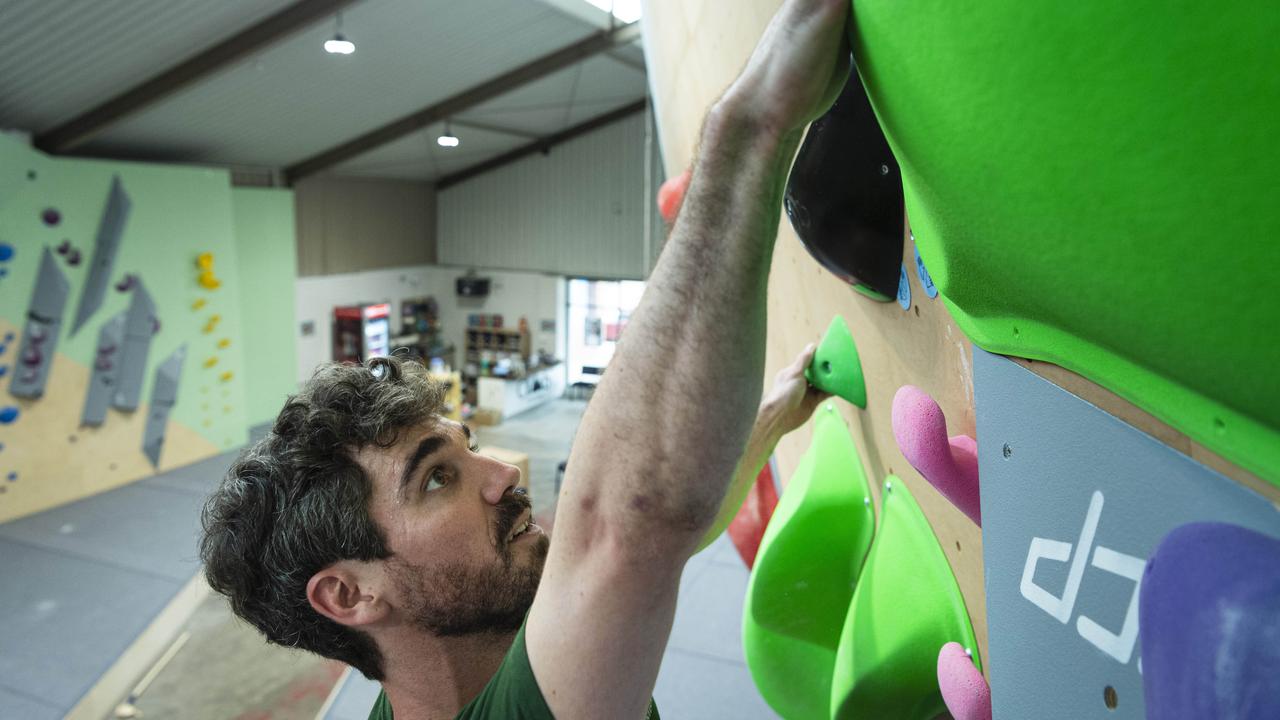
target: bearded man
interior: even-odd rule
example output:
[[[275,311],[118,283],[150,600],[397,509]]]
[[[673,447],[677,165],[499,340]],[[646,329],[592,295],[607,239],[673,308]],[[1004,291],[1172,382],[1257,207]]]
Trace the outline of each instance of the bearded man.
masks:
[[[261,630],[269,641],[342,660],[383,685],[371,718],[469,718],[589,719],[658,717],[650,697],[672,624],[680,575],[689,556],[727,525],[779,436],[805,421],[822,397],[802,379],[813,346],[779,374],[774,390],[761,402],[767,278],[787,171],[805,126],[829,107],[847,77],[846,0],[788,0],[773,19],[743,72],[708,113],[690,186],[665,248],[627,332],[581,423],[557,506],[554,543],[531,521],[530,502],[517,487],[518,469],[475,452],[468,428],[440,416],[441,390],[417,363],[379,357],[363,365],[325,366],[282,409],[269,435],[240,458],[206,505],[201,554],[211,586],[228,597],[235,612]]]

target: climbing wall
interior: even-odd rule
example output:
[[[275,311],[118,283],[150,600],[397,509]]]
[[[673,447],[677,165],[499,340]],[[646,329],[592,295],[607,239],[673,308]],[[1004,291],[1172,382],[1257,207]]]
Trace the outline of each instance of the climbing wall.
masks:
[[[1277,214],[1258,188],[1276,187],[1278,162],[1243,162],[1269,108],[1280,111],[1280,84],[1237,55],[1275,53],[1267,42],[1236,44],[1216,60],[1160,47],[1160,30],[1179,43],[1265,34],[1277,28],[1267,21],[1238,33],[1238,19],[1211,11],[1188,33],[1186,18],[1140,21],[1162,9],[1142,2],[1111,18],[1109,4],[1061,7],[1061,19],[985,7],[981,22],[955,4],[867,2],[855,7],[854,49],[879,120],[901,170],[906,202],[898,292],[860,292],[817,262],[783,218],[770,276],[766,379],[824,333],[833,315],[844,316],[856,342],[867,389],[865,409],[837,399],[832,404],[853,437],[879,523],[869,559],[898,509],[889,488],[900,484],[916,502],[953,572],[975,633],[978,665],[992,680],[996,717],[1023,717],[1052,684],[1047,717],[1142,717],[1142,663],[1136,621],[1142,568],[1175,523],[1215,521],[1237,527],[1213,537],[1280,537],[1279,486],[1274,366],[1280,345],[1258,327],[1274,327],[1276,305],[1237,292],[1273,284],[1280,264],[1273,242]],[[742,67],[780,1],[651,0],[645,4],[645,44],[667,177],[675,177],[690,164],[704,113]],[[1002,384],[1029,378],[1090,418],[1091,445],[1050,420],[1050,403],[985,403],[987,417],[975,422],[974,358],[991,359],[973,344],[1010,356],[977,394],[1000,397]],[[1065,67],[1053,46],[1091,28],[1114,27],[1137,59],[1120,75],[1108,73],[1108,56],[1074,40],[1069,56],[1081,71],[1029,77],[1018,52]],[[1222,132],[1171,130],[1160,120],[1193,100],[1171,89],[1204,86],[1223,91],[1182,119],[1222,117]],[[777,458],[780,479],[802,478],[810,495],[812,425],[782,441]],[[1062,97],[1088,100],[1098,122],[1068,121],[1074,149],[1043,139]],[[975,495],[942,494],[916,470],[936,468],[977,478],[980,457],[983,476],[981,519]],[[984,82],[1018,98],[1033,86],[1049,101],[1036,106],[1006,98],[1007,117],[966,101],[987,97]],[[798,638],[806,628],[755,627],[747,620],[746,649],[780,647],[772,632]],[[756,563],[799,551],[770,525]],[[1147,689],[1171,686],[1168,653],[1147,663]],[[813,714],[758,680],[765,697],[787,718]],[[1100,463],[1090,452],[1125,453],[1125,441],[1143,449],[1150,462]],[[1233,144],[1236,160],[1182,146],[1188,137]],[[1040,40],[982,44],[996,22]],[[1203,255],[1202,245],[1221,242],[1223,227],[1245,251]],[[854,693],[831,699],[834,717],[859,717]],[[1099,523],[1102,497],[1110,497],[1097,547],[1080,529]],[[857,642],[850,665],[842,638],[836,675],[857,671]],[[1159,595],[1141,600],[1153,618],[1170,616]],[[1152,144],[1135,120],[1175,134]],[[930,717],[933,705],[906,709],[899,702],[896,717]],[[1169,627],[1152,629],[1140,643],[1156,646],[1168,638]],[[992,712],[975,701],[955,716],[976,719]],[[1273,601],[1271,615],[1240,606],[1251,622],[1276,622]],[[939,659],[972,672],[959,647]],[[949,58],[962,58],[966,74],[953,83]],[[1169,73],[1207,76],[1203,85],[1180,83]],[[1209,198],[1198,175],[1220,178]],[[863,576],[851,605],[866,605]],[[1253,596],[1280,600],[1280,588],[1258,591]],[[1233,677],[1243,695],[1256,677]],[[785,493],[778,509],[798,518]],[[974,684],[960,673],[952,691]],[[1167,513],[1155,522],[1137,522],[1148,513]],[[1164,483],[1166,465],[1183,474]],[[1123,118],[1096,112],[1115,105]],[[1173,64],[1146,67],[1153,56]],[[1218,114],[1219,98],[1233,110]]]
[[[979,653],[986,658],[986,637],[980,529],[917,475],[898,450],[891,421],[894,394],[901,385],[916,385],[934,397],[946,415],[950,434],[974,434],[971,346],[939,301],[928,296],[915,269],[914,246],[904,228],[904,254],[911,297],[907,304],[875,302],[859,294],[812,259],[784,217],[780,227],[770,279],[766,378],[771,378],[808,343],[821,340],[834,314],[843,315],[856,341],[866,381],[867,407],[864,411],[840,399],[831,401],[852,433],[878,508],[885,477],[895,473],[910,489],[932,527],[958,581],[977,636]],[[744,64],[778,3],[771,0],[735,2],[731,13],[719,2],[652,1],[645,4],[645,45],[667,176],[674,177],[690,164],[703,115]],[[781,481],[791,478],[812,437],[808,426],[784,438],[777,451]]]
[[[292,246],[292,197],[282,192],[268,208],[239,208],[225,171],[49,157],[11,138],[0,137],[0,522],[56,506],[236,447],[247,439],[245,361],[274,362],[289,367],[291,322],[273,325],[263,319],[281,314],[261,294],[248,297],[254,305],[241,312],[236,231],[253,232],[255,217],[273,221],[285,231],[274,238],[258,231],[244,241]],[[253,268],[255,281],[292,287],[292,265]],[[265,380],[257,395],[282,400],[293,385],[289,371],[283,381]],[[247,354],[246,329],[277,338],[254,355]]]

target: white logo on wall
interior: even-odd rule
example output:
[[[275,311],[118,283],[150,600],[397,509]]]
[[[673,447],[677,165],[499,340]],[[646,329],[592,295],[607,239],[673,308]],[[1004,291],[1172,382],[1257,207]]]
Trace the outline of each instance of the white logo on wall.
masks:
[[[1085,575],[1085,563],[1092,549],[1092,566],[1132,581],[1134,585],[1122,627],[1118,633],[1113,633],[1082,612],[1077,617],[1076,628],[1079,635],[1103,652],[1122,664],[1129,664],[1138,634],[1138,608],[1140,584],[1145,564],[1145,560],[1101,546],[1094,547],[1094,539],[1104,502],[1102,491],[1094,491],[1074,553],[1072,543],[1036,537],[1031,540],[1020,584],[1021,595],[1064,625],[1068,622],[1073,612],[1078,592]],[[1034,582],[1037,563],[1041,560],[1071,563],[1062,596],[1056,596]],[[1141,671],[1141,659],[1137,669]]]

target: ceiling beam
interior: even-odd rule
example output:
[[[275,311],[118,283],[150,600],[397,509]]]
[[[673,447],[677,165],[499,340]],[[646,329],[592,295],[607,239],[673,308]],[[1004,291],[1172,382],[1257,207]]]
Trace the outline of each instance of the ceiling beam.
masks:
[[[599,32],[489,80],[288,167],[284,170],[287,183],[292,184],[305,177],[320,172],[442,120],[447,119],[524,85],[571,66],[594,55],[633,41],[639,36],[639,22]]]
[[[607,53],[609,58],[642,74],[647,74],[647,68],[644,62],[640,61],[636,61],[615,51]]]
[[[442,177],[436,181],[436,190],[442,190],[516,161],[532,154],[549,152],[553,147],[583,135],[599,128],[643,111],[647,104],[647,99],[642,99],[601,115],[492,158]]]
[[[518,129],[461,118],[454,117],[449,119],[453,126],[466,128],[498,134],[502,134],[529,139],[535,139],[539,137],[536,133]]]
[[[33,143],[40,149],[51,154],[65,153],[91,140],[125,118],[221,70],[303,28],[335,13],[356,0],[298,0],[284,9],[248,28],[218,43],[66,122],[36,136]]]

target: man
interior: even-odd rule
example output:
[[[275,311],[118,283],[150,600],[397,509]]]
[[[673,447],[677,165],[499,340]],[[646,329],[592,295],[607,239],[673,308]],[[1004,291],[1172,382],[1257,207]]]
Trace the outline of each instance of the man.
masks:
[[[554,544],[530,521],[529,502],[516,488],[517,470],[473,451],[467,428],[437,416],[440,392],[415,364],[380,357],[363,366],[326,366],[285,406],[268,437],[239,460],[206,507],[201,553],[211,585],[271,641],[343,660],[383,685],[373,717],[422,718],[656,718],[650,697],[671,627],[681,569],[709,531],[725,527],[776,439],[805,420],[820,397],[802,381],[812,347],[780,374],[777,388],[760,404],[767,279],[786,173],[805,126],[828,108],[845,82],[848,52],[844,42],[848,0],[787,0],[739,77],[707,114],[693,178],[671,236],[634,317],[578,431],[558,505]]]

